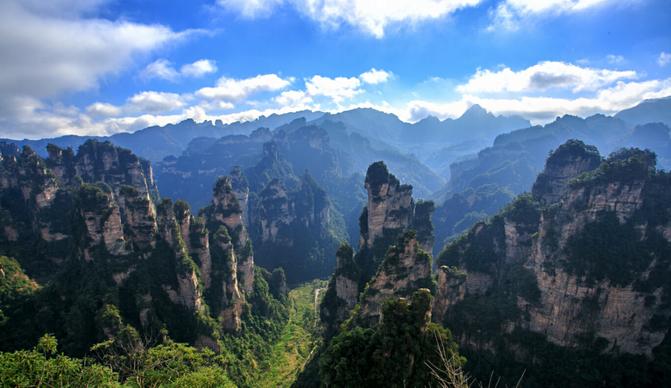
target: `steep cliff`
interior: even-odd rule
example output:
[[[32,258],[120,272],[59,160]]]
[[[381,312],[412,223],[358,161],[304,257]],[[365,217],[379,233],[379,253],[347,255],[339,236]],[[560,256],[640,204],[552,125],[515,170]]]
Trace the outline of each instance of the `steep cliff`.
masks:
[[[18,154],[5,153],[0,161],[0,254],[15,257],[29,276],[47,285],[44,292],[52,296],[43,301],[42,313],[50,317],[34,322],[35,330],[52,332],[52,326],[62,331],[68,324],[58,325],[60,321],[78,322],[80,329],[57,333],[65,342],[66,351],[80,353],[109,333],[94,320],[102,303],[117,305],[125,321],[133,324],[149,335],[157,335],[162,328],[167,328],[173,339],[215,346],[221,332],[239,332],[248,297],[254,290],[254,262],[251,243],[243,221],[243,210],[236,197],[245,193],[240,176],[221,178],[215,186],[212,204],[195,217],[185,202],[159,201],[149,164],[128,151],[106,143],[88,141],[76,153],[49,145],[49,158],[45,160],[26,147]],[[237,191],[233,190],[232,181],[236,182]]]
[[[424,252],[415,237],[415,232],[411,231],[404,234],[395,245],[390,246],[377,272],[368,284],[361,298],[360,318],[369,323],[375,324],[380,321],[383,303],[389,299],[409,296],[415,291],[422,288],[429,289],[433,288],[432,282],[431,259],[428,253]]]
[[[617,367],[624,360],[636,360],[639,374],[645,375],[652,359],[658,357],[669,328],[670,309],[667,298],[670,294],[671,252],[671,174],[655,170],[655,156],[651,152],[634,149],[618,151],[602,161],[595,148],[570,140],[551,154],[530,195],[521,196],[502,212],[487,222],[476,224],[464,237],[449,245],[440,256],[439,263],[459,268],[442,267],[439,273],[434,318],[452,329],[465,347],[479,356],[475,365],[514,370],[508,362],[512,359],[521,365],[533,365],[527,378],[534,384],[543,384],[558,378],[563,370],[555,369],[556,375],[549,377],[545,370],[562,354],[574,362],[567,371],[581,363],[593,367],[597,377],[593,382],[581,375],[576,384],[590,385],[599,380],[621,385],[628,380]]]
[[[331,279],[321,307],[321,316],[326,325],[326,337],[334,334],[356,305],[360,304],[358,311],[358,320],[364,324],[373,324],[379,322],[382,305],[387,300],[410,295],[419,288],[433,289],[431,278],[431,260],[429,252],[433,244],[433,228],[431,224],[431,214],[434,208],[432,202],[415,202],[412,196],[412,186],[402,185],[396,177],[388,171],[384,162],[376,162],[369,167],[365,181],[368,198],[367,206],[363,209],[360,219],[360,244],[358,252],[352,257],[352,249],[348,246],[342,246],[337,255],[338,264],[334,275]]]
[[[299,179],[297,188],[292,189],[279,179],[271,180],[259,194],[253,206],[254,219],[251,221],[257,259],[259,264],[267,268],[284,267],[289,283],[304,281],[317,277],[326,277],[333,269],[333,256],[340,242],[346,239],[341,216],[334,210],[333,205],[325,191],[306,173]]]

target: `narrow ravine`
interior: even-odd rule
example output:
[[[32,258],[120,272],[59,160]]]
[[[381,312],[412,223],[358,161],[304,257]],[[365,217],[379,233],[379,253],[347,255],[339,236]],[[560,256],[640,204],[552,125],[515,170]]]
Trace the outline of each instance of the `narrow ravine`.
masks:
[[[291,306],[289,319],[280,338],[273,346],[268,368],[260,372],[258,380],[255,385],[259,387],[290,387],[306,363],[314,349],[318,346],[320,338],[318,331],[319,318],[317,314],[320,294],[328,282],[320,280],[316,280],[293,289],[289,293]]]

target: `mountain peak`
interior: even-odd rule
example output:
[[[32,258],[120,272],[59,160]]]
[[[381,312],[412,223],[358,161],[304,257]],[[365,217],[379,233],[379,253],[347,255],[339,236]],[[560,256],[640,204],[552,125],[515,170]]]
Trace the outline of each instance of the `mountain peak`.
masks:
[[[461,118],[468,117],[478,117],[491,115],[491,113],[490,113],[481,106],[477,104],[474,104],[465,111]]]

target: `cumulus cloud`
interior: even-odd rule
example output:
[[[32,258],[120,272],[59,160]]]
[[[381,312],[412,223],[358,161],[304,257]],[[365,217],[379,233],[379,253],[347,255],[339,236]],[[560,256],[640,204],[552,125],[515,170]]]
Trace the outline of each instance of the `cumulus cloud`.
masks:
[[[212,87],[207,87],[199,89],[196,94],[201,97],[211,99],[219,99],[227,101],[234,101],[242,99],[259,92],[276,91],[283,89],[289,86],[293,80],[289,78],[283,78],[275,74],[265,74],[245,79],[236,79],[224,77],[219,79],[216,86]]]
[[[517,30],[525,20],[546,16],[557,16],[562,14],[575,13],[602,6],[609,4],[624,3],[620,0],[519,0],[502,0],[495,8],[492,12],[492,22],[488,28],[490,31],[502,29],[507,30]]]
[[[121,20],[110,20],[96,17],[96,13],[105,0],[5,0],[0,2],[0,52],[6,53],[0,57],[0,131],[6,136],[35,137],[64,133],[99,134],[105,130],[91,118],[113,116],[122,113],[109,104],[91,105],[84,112],[75,107],[45,102],[67,92],[76,92],[96,88],[102,78],[116,75],[131,65],[135,59],[164,47],[168,44],[184,40],[194,31],[176,32],[167,27],[155,24],[151,25]]]
[[[276,103],[283,107],[303,107],[307,106],[313,102],[312,97],[308,95],[305,91],[299,90],[290,90],[288,91],[283,91],[280,95],[273,98]]]
[[[159,113],[172,111],[176,109],[181,108],[185,105],[183,99],[179,94],[173,93],[150,91],[145,91],[134,95],[128,99],[129,108],[132,110],[145,113]]]
[[[442,120],[448,118],[454,118],[460,116],[471,104],[467,101],[462,99],[462,100],[443,102],[439,102],[420,100],[413,100],[406,104],[406,106],[397,111],[397,115],[403,120],[409,122],[416,122],[430,116],[436,117]]]
[[[182,75],[190,77],[199,77],[203,76],[207,74],[215,73],[217,70],[216,62],[212,60],[206,59],[201,59],[192,63],[184,65],[181,67],[180,71]]]
[[[328,28],[337,28],[344,24],[350,25],[378,38],[384,37],[386,29],[391,25],[398,24],[416,24],[424,21],[440,19],[461,9],[478,5],[483,0],[338,0],[218,0],[218,4],[226,9],[237,12],[244,17],[251,18],[270,15],[274,9],[283,4],[291,5],[302,14]]]
[[[373,68],[366,72],[362,73],[359,77],[363,82],[372,85],[384,83],[386,82],[391,78],[392,74],[389,72]]]
[[[208,59],[201,59],[189,64],[182,65],[179,70],[175,68],[171,62],[166,59],[157,59],[157,60],[147,65],[141,73],[141,76],[146,79],[150,79],[154,78],[159,79],[163,79],[171,81],[176,81],[180,78],[185,77],[191,77],[196,78],[216,72],[217,70],[216,62]]]
[[[96,102],[86,107],[86,112],[94,117],[110,117],[117,116],[121,114],[122,110],[121,108],[112,104],[100,102]]]
[[[658,60],[657,62],[660,67],[664,67],[671,63],[671,53],[663,52],[662,51],[659,55]]]
[[[146,79],[153,79],[153,78],[169,80],[174,81],[178,78],[180,74],[173,66],[171,62],[165,59],[159,59],[147,65],[141,73],[141,76]]]
[[[334,103],[340,103],[345,100],[350,99],[364,92],[361,88],[360,90],[361,82],[358,77],[338,77],[332,78],[316,75],[306,80],[305,84],[307,93],[312,96],[322,96],[330,98]]]
[[[100,77],[118,72],[130,63],[134,55],[149,52],[183,36],[166,27],[158,25],[147,25],[129,22],[90,18],[80,18],[70,14],[65,17],[59,7],[68,8],[70,13],[92,9],[96,2],[82,2],[71,0],[58,0],[59,8],[48,2],[7,0],[0,2],[0,52],[12,54],[0,56],[0,89],[4,95],[19,95],[37,98],[52,96],[65,91],[79,91],[95,87]]]
[[[584,67],[562,62],[547,61],[539,63],[519,71],[515,71],[506,66],[496,70],[480,69],[464,84],[458,86],[457,91],[464,94],[473,93],[529,92],[544,91],[552,89],[568,89],[575,93],[586,91],[593,91],[622,79],[634,79],[638,74],[634,71],[619,71],[607,69],[599,69]]]
[[[500,114],[518,114],[530,119],[534,122],[541,123],[552,121],[555,117],[567,114],[571,114],[583,117],[598,113],[612,114],[635,105],[646,99],[660,98],[671,95],[671,78],[662,80],[653,80],[638,82],[625,82],[621,81],[612,86],[598,91],[590,97],[564,98],[548,96],[528,96],[497,98],[486,98],[469,95],[462,97],[466,102],[479,104],[491,111]]]

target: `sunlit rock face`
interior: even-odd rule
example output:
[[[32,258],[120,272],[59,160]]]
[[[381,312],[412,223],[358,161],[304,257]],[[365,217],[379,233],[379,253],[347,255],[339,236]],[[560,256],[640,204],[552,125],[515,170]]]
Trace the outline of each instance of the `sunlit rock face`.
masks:
[[[138,322],[148,330],[162,324],[176,325],[180,321],[202,327],[205,331],[198,333],[199,337],[212,339],[211,324],[201,322],[206,311],[219,320],[222,330],[236,332],[240,330],[242,313],[247,294],[253,292],[254,264],[251,244],[243,220],[244,214],[236,195],[246,198],[240,175],[223,178],[215,186],[211,206],[200,215],[194,216],[186,203],[159,199],[150,165],[127,150],[105,143],[90,141],[82,145],[77,152],[49,145],[47,159],[43,159],[30,149],[10,153],[4,151],[0,163],[0,216],[3,226],[0,230],[0,253],[15,256],[33,277],[46,282],[59,276],[64,268],[76,269],[86,276],[95,276],[99,282],[137,296],[122,300],[123,309],[137,315],[124,318]],[[172,316],[171,321],[160,321],[166,315]],[[231,182],[236,182],[238,191],[233,190]]]
[[[501,213],[485,223],[479,223],[463,238],[449,245],[438,260],[444,266],[439,273],[433,319],[464,329],[457,333],[468,347],[482,349],[492,346],[491,338],[516,333],[520,330],[542,335],[548,342],[563,347],[581,347],[587,337],[604,340],[603,352],[651,355],[654,348],[664,340],[667,328],[659,323],[671,314],[671,310],[663,301],[669,285],[662,278],[671,274],[671,220],[671,194],[668,189],[671,177],[668,173],[656,170],[654,153],[634,149],[619,151],[603,161],[594,148],[577,141],[569,141],[550,155],[545,170],[534,185],[533,194],[520,197]],[[464,313],[468,306],[488,304],[503,318],[495,331],[478,335],[468,329],[477,325],[475,318]],[[533,349],[520,349],[518,353],[520,357]]]
[[[418,289],[431,287],[431,259],[428,253],[421,248],[416,239],[414,232],[409,232],[399,239],[397,243],[389,248],[376,274],[369,283],[361,301],[360,317],[368,322],[377,323],[381,319],[382,304],[391,297],[408,297]]]
[[[376,162],[369,166],[365,181],[365,186],[368,193],[368,200],[360,218],[360,239],[359,251],[354,255],[350,246],[344,245],[338,250],[336,270],[329,284],[321,309],[321,316],[327,327],[327,337],[337,331],[339,325],[349,317],[353,310],[357,311],[355,319],[362,324],[371,325],[379,322],[383,303],[390,299],[409,296],[415,291],[421,288],[433,289],[431,277],[432,273],[430,252],[434,241],[431,217],[434,207],[433,202],[415,201],[412,196],[412,186],[402,185],[394,175],[390,173],[383,162]],[[360,308],[354,309],[358,303]]]

